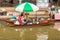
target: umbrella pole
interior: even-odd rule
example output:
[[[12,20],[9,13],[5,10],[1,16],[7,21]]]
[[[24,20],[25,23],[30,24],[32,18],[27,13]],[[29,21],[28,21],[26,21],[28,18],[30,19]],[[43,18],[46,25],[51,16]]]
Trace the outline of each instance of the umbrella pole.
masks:
[[[37,14],[37,10],[36,13],[36,24],[38,21]]]
[[[26,20],[28,20],[28,15],[26,11]]]

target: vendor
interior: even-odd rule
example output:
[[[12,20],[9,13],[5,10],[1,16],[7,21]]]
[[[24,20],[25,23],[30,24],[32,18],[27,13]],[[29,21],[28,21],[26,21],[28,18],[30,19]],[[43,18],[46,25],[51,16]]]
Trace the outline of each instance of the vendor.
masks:
[[[18,21],[19,19],[19,23],[23,25],[23,24],[27,23],[23,20],[25,20],[25,16],[24,13],[20,13],[22,14],[20,15]]]
[[[51,10],[54,14],[57,12],[58,12],[58,8],[54,5],[52,5]]]
[[[58,8],[54,5],[52,5],[51,10],[52,16],[51,14],[52,18],[53,20],[55,15],[54,14],[58,12]]]

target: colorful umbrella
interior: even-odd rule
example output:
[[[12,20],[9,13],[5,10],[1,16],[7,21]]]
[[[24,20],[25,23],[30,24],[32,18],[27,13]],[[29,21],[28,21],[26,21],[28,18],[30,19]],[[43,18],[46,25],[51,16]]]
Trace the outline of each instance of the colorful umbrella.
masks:
[[[39,10],[39,8],[35,5],[31,3],[25,2],[26,3],[19,4],[15,6],[15,10],[21,12],[33,12]]]

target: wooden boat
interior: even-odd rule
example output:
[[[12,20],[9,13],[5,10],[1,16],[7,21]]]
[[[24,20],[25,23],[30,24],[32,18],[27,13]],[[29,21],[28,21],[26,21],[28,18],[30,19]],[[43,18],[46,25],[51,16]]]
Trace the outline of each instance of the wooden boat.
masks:
[[[45,20],[38,24],[28,24],[30,25],[24,24],[25,25],[18,24],[20,25],[14,24],[14,22],[10,20],[2,20],[6,22],[8,26],[42,26],[52,24],[54,23],[50,21],[52,20]]]

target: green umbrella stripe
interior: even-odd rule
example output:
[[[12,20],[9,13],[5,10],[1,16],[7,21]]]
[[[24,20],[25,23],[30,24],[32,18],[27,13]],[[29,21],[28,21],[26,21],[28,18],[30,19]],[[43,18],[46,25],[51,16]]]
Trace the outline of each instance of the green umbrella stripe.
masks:
[[[23,9],[24,12],[33,12],[33,9],[30,4],[26,3]]]
[[[33,4],[32,3],[24,2],[26,3],[19,4],[14,7],[16,11],[25,12],[33,12],[39,10],[39,8]]]

